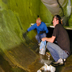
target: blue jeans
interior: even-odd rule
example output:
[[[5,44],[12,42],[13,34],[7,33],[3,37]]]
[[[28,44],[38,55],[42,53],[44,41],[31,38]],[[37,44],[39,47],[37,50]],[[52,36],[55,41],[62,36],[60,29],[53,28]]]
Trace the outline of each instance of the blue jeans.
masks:
[[[57,60],[61,58],[63,59],[66,59],[68,56],[68,54],[57,45],[53,43],[48,42],[47,44],[47,48],[50,52],[52,56],[55,61],[59,61]]]
[[[38,34],[34,37],[37,39],[38,43],[40,43],[42,38],[46,37],[46,33],[42,33],[44,34]]]

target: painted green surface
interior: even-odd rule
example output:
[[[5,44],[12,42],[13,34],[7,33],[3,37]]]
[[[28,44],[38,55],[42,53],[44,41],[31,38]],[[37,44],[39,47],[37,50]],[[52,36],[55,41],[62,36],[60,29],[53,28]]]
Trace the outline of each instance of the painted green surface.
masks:
[[[22,33],[26,31],[28,27],[30,27],[31,22],[32,23],[35,23],[36,19],[40,12],[40,8],[39,10],[40,6],[40,1],[38,0],[34,1],[36,0],[21,0],[23,1],[17,0],[5,0],[7,1],[3,0],[0,0],[0,33],[1,35],[0,40],[0,44],[1,48],[5,49],[9,48],[9,49],[14,47],[15,46],[19,45],[22,41],[23,40],[22,35]],[[32,31],[28,34],[29,38],[35,38],[33,37],[37,34],[33,31]]]
[[[69,20],[69,25],[72,28],[72,12]],[[72,9],[72,0],[71,0],[71,9]],[[71,11],[72,11],[72,10]]]
[[[28,28],[29,28],[31,23],[35,23],[36,21],[37,16],[39,15],[43,22],[50,24],[51,24],[52,18],[52,14],[50,12],[43,4],[40,0],[20,0],[22,1],[18,0],[9,0],[8,3],[8,8],[12,10],[13,11],[17,12],[19,15],[22,25],[23,30],[26,31],[27,29]],[[30,37],[28,38],[32,38],[30,39],[34,38],[35,34],[36,35],[35,31],[31,31],[32,32],[29,32],[28,36]],[[48,26],[48,25],[47,24],[47,26]]]
[[[4,11],[0,11],[0,45],[3,50],[6,49],[10,48],[8,49],[15,47],[13,46],[18,46],[16,45],[20,44],[21,40],[21,36],[22,32],[21,34],[21,29],[19,25],[19,23],[17,19],[15,14],[10,10],[2,10]]]
[[[49,26],[51,24],[53,15],[50,13],[50,12],[41,1],[40,3],[40,16],[43,22],[48,23],[47,26]]]
[[[20,0],[22,1],[18,0],[9,0],[8,3],[9,10],[10,9],[13,11],[17,12],[19,15],[22,25],[23,30],[26,31],[27,29],[28,28],[29,28],[31,23],[35,23],[36,19],[39,14],[40,10],[39,11],[40,0]],[[35,34],[33,30],[32,32],[31,32],[28,34],[31,39],[34,35],[35,37]],[[33,34],[33,36],[30,35]]]

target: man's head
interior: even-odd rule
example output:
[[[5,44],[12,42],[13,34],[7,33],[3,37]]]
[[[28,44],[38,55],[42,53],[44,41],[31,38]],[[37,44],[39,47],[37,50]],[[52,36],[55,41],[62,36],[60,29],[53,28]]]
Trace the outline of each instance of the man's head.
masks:
[[[38,17],[36,20],[37,26],[40,26],[41,23],[41,19]]]
[[[57,24],[61,24],[61,17],[59,15],[55,15],[53,18],[53,25],[56,26]]]

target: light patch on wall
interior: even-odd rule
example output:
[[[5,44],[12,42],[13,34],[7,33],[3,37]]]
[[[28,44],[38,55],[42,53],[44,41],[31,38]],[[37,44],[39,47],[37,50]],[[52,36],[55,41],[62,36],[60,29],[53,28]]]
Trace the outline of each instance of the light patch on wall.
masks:
[[[32,3],[30,3],[30,6],[32,6]]]
[[[37,18],[37,16],[34,12],[34,17]]]
[[[0,10],[3,10],[2,6],[3,8],[2,4],[2,0],[0,0]]]
[[[30,13],[32,17],[33,15],[31,9],[30,8]]]
[[[32,9],[31,11],[32,3],[31,1],[30,3],[30,12],[31,16],[33,16]]]
[[[6,5],[8,2],[8,0],[2,0]]]

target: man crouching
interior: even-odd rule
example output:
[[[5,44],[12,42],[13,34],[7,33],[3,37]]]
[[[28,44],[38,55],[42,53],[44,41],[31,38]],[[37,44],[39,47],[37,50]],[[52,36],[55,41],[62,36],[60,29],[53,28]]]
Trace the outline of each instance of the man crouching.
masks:
[[[55,27],[53,32],[52,37],[48,38],[47,37],[43,38],[42,37],[42,41],[48,41],[47,46],[47,48],[50,52],[52,56],[56,63],[58,63],[63,64],[63,60],[67,58],[70,54],[70,42],[69,37],[67,32],[64,28],[61,23],[61,17],[59,15],[55,15],[53,18],[53,26]],[[57,44],[54,43],[55,39],[57,40]]]

